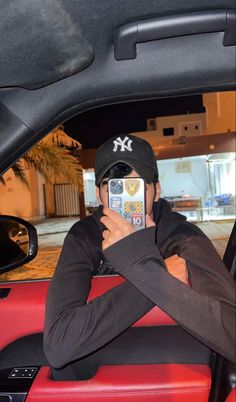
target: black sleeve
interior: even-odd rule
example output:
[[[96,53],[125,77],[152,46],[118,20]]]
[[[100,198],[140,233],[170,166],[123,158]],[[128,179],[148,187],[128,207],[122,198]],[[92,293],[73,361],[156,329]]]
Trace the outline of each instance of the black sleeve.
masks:
[[[191,288],[168,273],[158,248],[155,244],[155,228],[147,228],[126,237],[107,249],[104,253],[109,262],[113,265],[115,270],[123,276],[139,290],[174,319],[184,328],[207,346],[232,361],[236,360],[235,345],[235,283],[208,239],[200,234],[173,239],[178,245],[178,254],[185,258],[190,275]],[[173,251],[176,247],[172,243]]]
[[[88,354],[102,346],[122,332],[152,308],[154,304],[133,286],[128,282],[122,284],[110,290],[103,295],[87,303],[87,299],[90,289],[93,272],[93,267],[90,255],[92,250],[87,251],[83,248],[84,243],[72,234],[67,234],[56,271],[50,285],[47,298],[45,327],[44,338],[44,345],[45,353],[51,365],[56,368],[59,368],[70,362]]]

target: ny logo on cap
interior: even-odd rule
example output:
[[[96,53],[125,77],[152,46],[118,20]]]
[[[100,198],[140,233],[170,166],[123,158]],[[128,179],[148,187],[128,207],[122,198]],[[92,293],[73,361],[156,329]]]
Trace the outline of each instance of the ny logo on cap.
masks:
[[[115,138],[117,139],[113,141],[114,146],[113,151],[113,152],[117,152],[118,148],[119,147],[120,147],[120,151],[123,152],[126,150],[131,152],[132,150],[131,143],[132,145],[133,140],[131,140],[127,135],[123,140],[119,137]]]

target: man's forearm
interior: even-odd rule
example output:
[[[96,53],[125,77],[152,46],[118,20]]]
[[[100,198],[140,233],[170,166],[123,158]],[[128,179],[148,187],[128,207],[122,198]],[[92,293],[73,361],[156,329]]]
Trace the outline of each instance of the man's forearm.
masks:
[[[56,368],[59,368],[73,360],[78,359],[96,350],[104,345],[129,327],[151,309],[155,305],[129,282],[125,282],[107,292],[103,295],[82,306],[75,306],[69,309],[65,308],[63,312],[55,313],[52,305],[47,311],[44,340],[45,353],[51,365]]]
[[[127,279],[143,293],[193,335],[208,346],[231,360],[235,359],[234,319],[235,309],[232,300],[229,300],[229,304],[209,295],[200,294],[193,289],[188,288],[185,284],[176,279],[166,271],[163,260],[153,240],[154,236],[153,227],[131,235],[110,247],[104,252],[107,259],[114,267],[114,269]]]

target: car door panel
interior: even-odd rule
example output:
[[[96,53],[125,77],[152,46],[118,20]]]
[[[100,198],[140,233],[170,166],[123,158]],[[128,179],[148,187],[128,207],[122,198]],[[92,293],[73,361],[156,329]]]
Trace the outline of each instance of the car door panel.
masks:
[[[73,381],[62,381],[58,382],[54,381],[50,378],[50,370],[45,367],[41,368],[31,388],[28,396],[26,400],[27,402],[51,400],[56,398],[57,402],[63,402],[69,400],[85,400],[89,402],[104,401],[147,402],[151,401],[172,402],[208,402],[211,383],[211,375],[209,367],[202,365],[187,365],[169,364],[155,365],[151,365],[101,366],[95,376],[89,380],[77,382]]]
[[[169,401],[170,395],[172,402],[188,402],[190,395],[193,401],[204,402],[208,400],[211,384],[211,371],[207,363],[209,353],[203,351],[202,356],[205,364],[154,364],[139,364],[131,365],[101,364],[93,377],[87,380],[77,381],[53,381],[49,367],[41,367],[31,386],[31,380],[25,395],[29,392],[25,400],[30,402],[34,400],[42,401],[55,399],[59,402],[69,400],[78,400],[86,398],[89,402],[102,401],[144,401],[154,401],[161,398],[162,402]],[[1,339],[1,347],[8,345],[15,340],[29,334],[43,331],[44,316],[46,295],[50,280],[7,284],[12,289],[7,297],[1,300],[0,320],[5,324]],[[168,327],[172,333],[172,327],[177,329],[174,321],[159,309],[156,307],[133,325],[138,327],[149,326],[162,326],[164,330]],[[93,299],[112,287],[121,283],[125,280],[118,276],[94,277],[92,284],[89,300]],[[4,382],[4,388],[11,396],[11,380],[9,376],[10,370],[8,374],[0,374],[0,382]],[[191,361],[193,357],[191,351],[191,338],[183,356]],[[175,349],[174,343],[169,347],[170,337],[164,335],[168,349]],[[2,379],[1,375],[8,375],[7,380]],[[179,359],[179,346],[177,346],[177,358]],[[174,332],[175,343],[178,344],[175,331]],[[0,289],[6,288],[5,284],[1,284]]]

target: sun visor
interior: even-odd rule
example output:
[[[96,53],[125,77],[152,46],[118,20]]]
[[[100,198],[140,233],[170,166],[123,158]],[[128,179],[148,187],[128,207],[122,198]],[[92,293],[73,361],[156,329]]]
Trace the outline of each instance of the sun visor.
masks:
[[[84,37],[78,24],[73,21],[73,15],[68,14],[67,10],[60,0],[55,1],[41,0],[0,0],[0,4],[1,12],[4,17],[1,22],[0,29],[1,46],[0,49],[0,87],[9,87],[16,86],[30,89],[34,89],[42,87],[72,75],[81,71],[88,67],[94,60],[94,53],[92,48]]]

